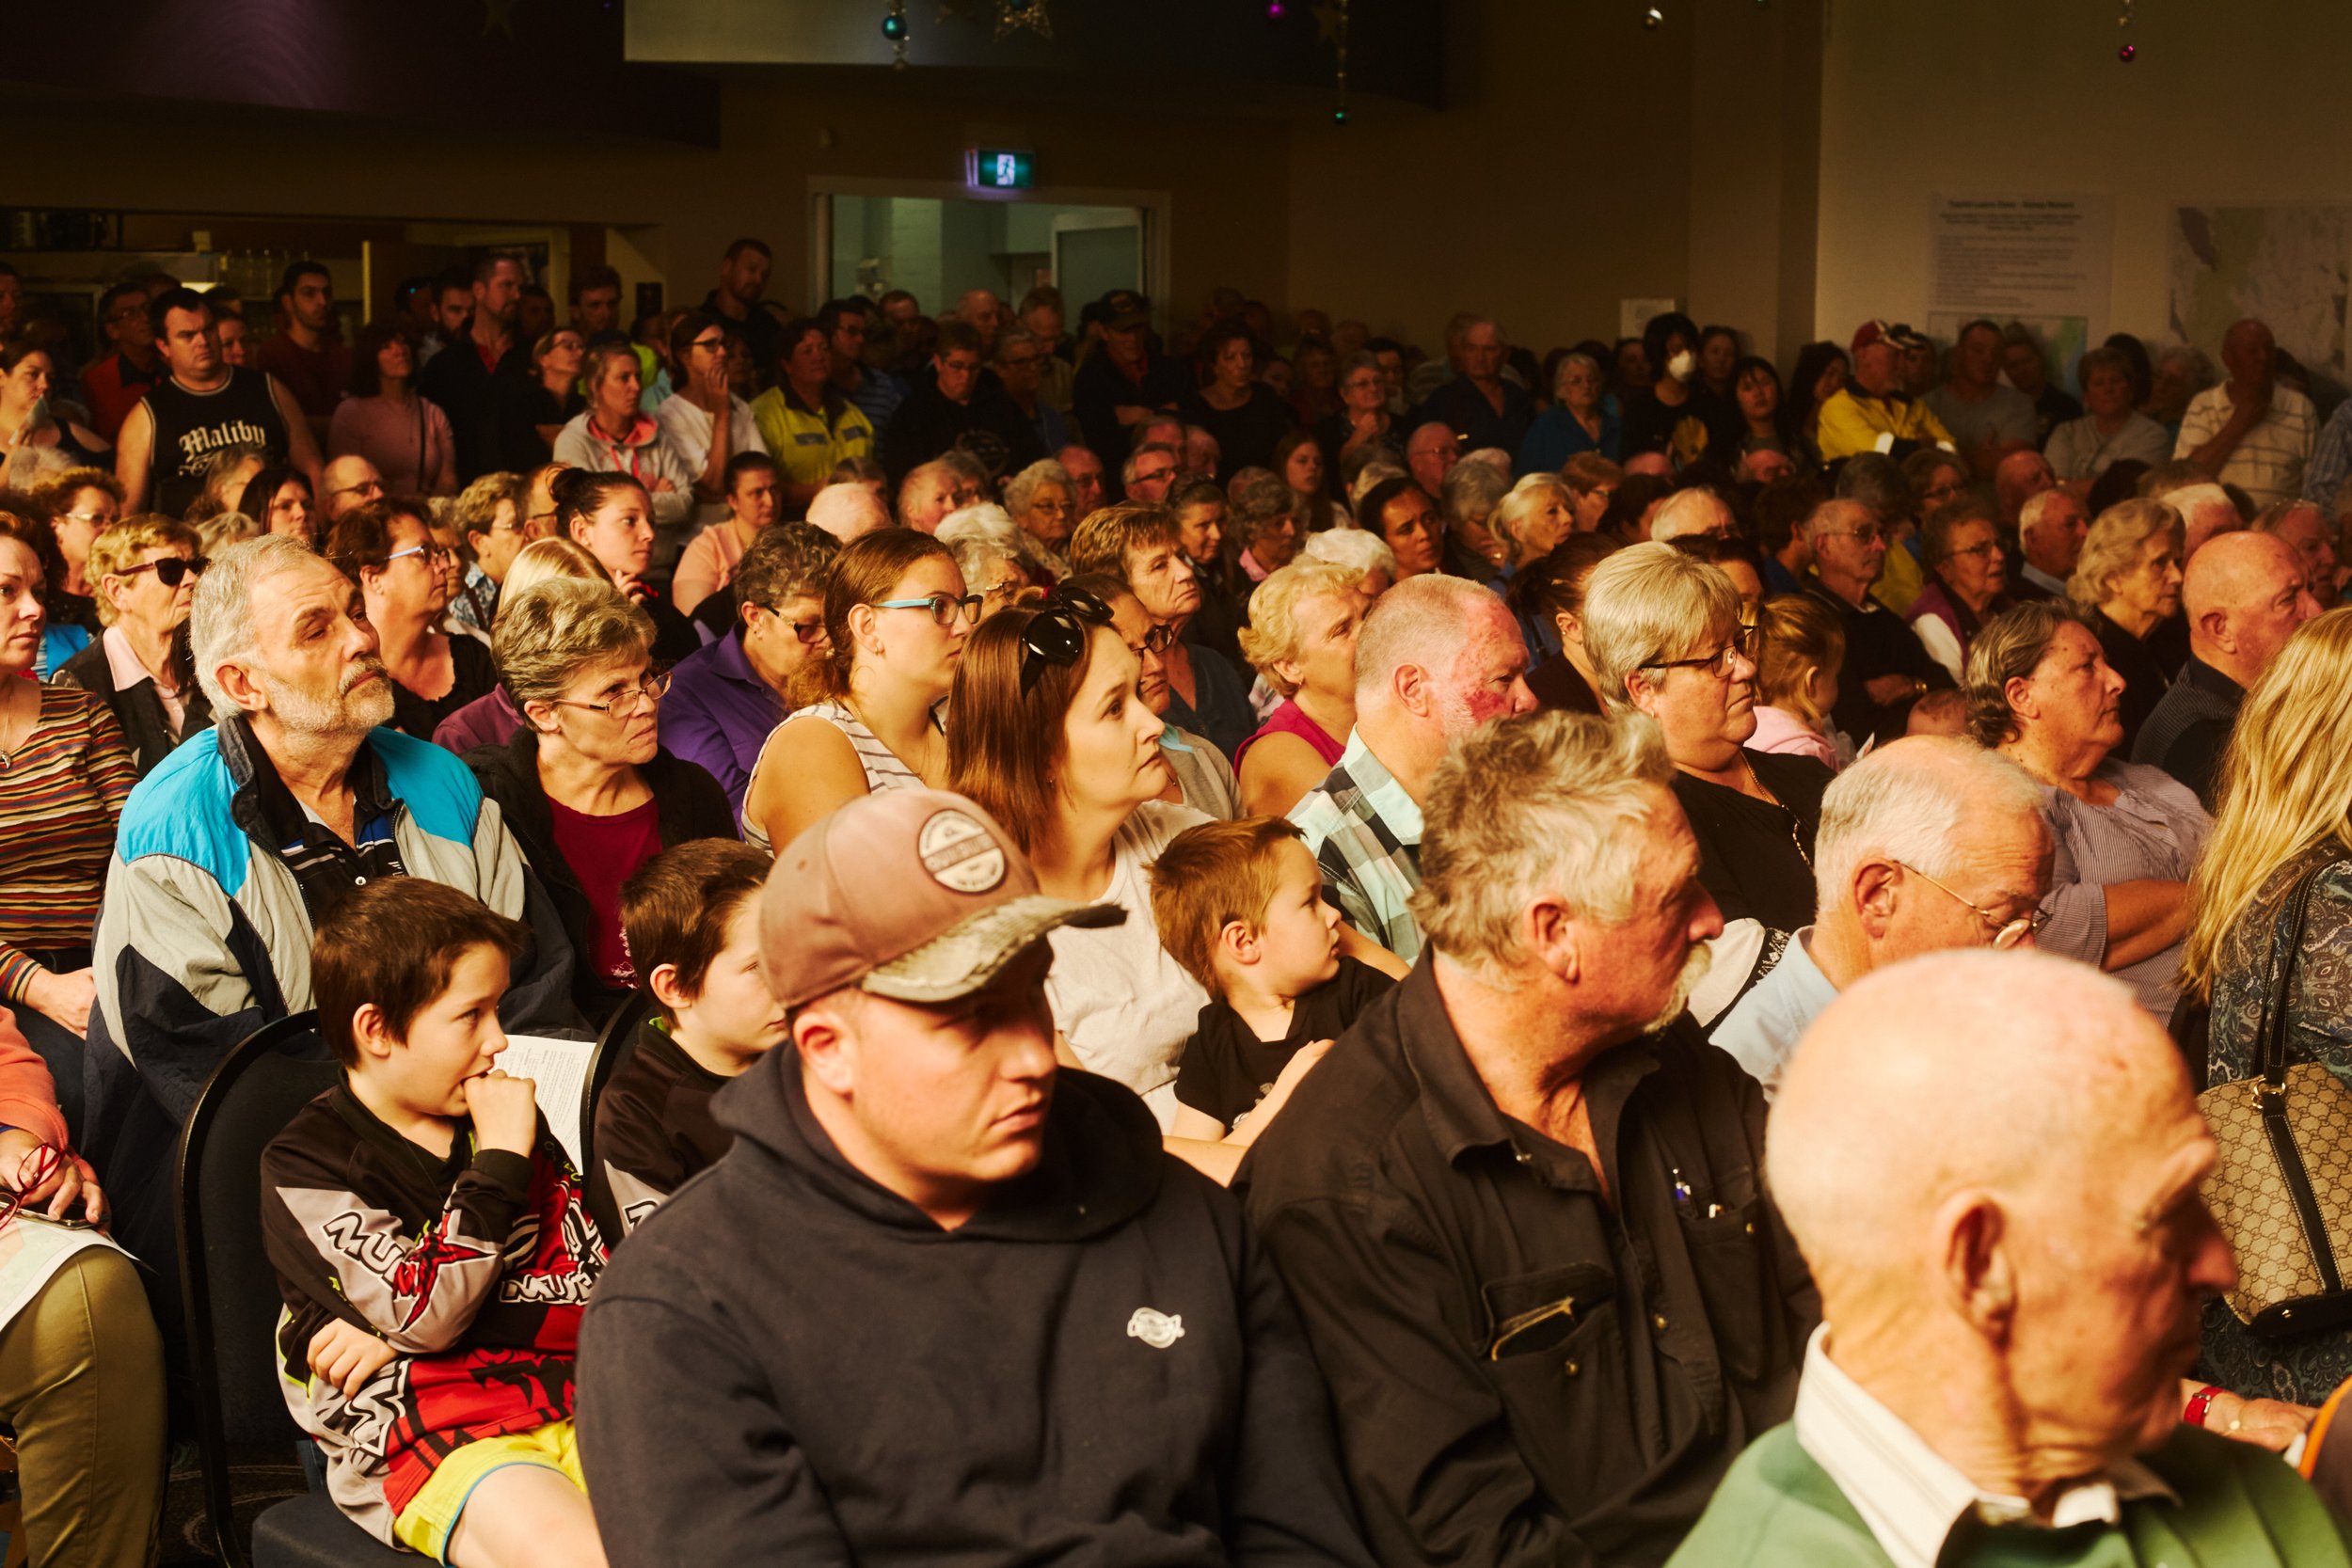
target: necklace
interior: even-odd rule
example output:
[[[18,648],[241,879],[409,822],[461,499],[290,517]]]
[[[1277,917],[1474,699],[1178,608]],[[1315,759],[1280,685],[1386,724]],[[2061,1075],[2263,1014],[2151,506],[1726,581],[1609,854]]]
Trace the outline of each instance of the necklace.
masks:
[[[1783,814],[1790,841],[1808,871],[1813,870],[1813,863],[1801,838],[1799,818],[1760,780],[1744,750],[1740,754],[1742,767],[1760,797]]]

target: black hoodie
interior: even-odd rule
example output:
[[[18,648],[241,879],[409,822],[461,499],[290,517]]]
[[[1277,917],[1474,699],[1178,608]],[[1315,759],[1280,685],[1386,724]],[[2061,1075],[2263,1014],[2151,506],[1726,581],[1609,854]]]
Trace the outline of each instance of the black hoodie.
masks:
[[[889,1564],[1370,1565],[1336,1458],[1326,1393],[1285,1291],[1226,1191],[1163,1153],[1153,1117],[1125,1087],[1070,1069],[1058,1074],[1041,1163],[954,1232],[852,1168],[816,1121],[787,1045],[721,1091],[713,1107],[737,1142],[634,1230],[600,1281],[581,1332],[578,1420],[589,1490],[613,1568],[727,1564]]]

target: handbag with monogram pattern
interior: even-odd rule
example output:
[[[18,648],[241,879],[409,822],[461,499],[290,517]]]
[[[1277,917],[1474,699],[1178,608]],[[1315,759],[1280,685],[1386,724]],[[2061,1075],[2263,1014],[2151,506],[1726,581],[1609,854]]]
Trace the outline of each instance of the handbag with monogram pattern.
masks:
[[[2343,1271],[2352,1257],[2352,1088],[2317,1062],[2287,1065],[2288,1011],[2293,976],[2313,884],[2325,865],[2309,870],[2294,884],[2274,934],[2266,996],[2256,1033],[2253,1077],[2206,1089],[2198,1101],[2219,1144],[2218,1159],[2201,1189],[2207,1206],[2235,1248],[2240,1278],[2226,1299],[2239,1320],[2260,1334],[2285,1337],[2334,1327],[2352,1320],[2352,1296]]]

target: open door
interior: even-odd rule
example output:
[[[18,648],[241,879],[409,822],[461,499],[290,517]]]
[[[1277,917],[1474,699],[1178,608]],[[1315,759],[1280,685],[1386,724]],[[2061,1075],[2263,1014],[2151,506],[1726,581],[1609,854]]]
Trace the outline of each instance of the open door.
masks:
[[[1113,289],[1143,290],[1145,244],[1142,212],[1129,208],[1115,214],[1057,214],[1051,230],[1053,280],[1064,297],[1073,322],[1079,308]]]

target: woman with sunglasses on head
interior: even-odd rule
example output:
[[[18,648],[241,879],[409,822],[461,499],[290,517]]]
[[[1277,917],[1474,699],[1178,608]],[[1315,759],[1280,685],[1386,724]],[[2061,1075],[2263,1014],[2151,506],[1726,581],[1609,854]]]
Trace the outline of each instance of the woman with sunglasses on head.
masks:
[[[949,752],[939,714],[981,608],[979,597],[969,593],[949,548],[929,534],[889,528],[864,536],[844,546],[830,569],[824,594],[825,654],[806,663],[789,696],[796,710],[771,733],[753,768],[742,815],[746,840],[775,851],[848,800],[884,787],[946,787]]]
[[[56,681],[89,691],[106,703],[123,732],[141,778],[183,740],[212,724],[210,705],[194,677],[193,661],[183,634],[197,578],[207,563],[199,554],[196,531],[175,518],[151,514],[121,520],[101,531],[90,544],[87,566],[104,627],[98,641],[64,665]]]
[[[440,625],[460,567],[453,555],[435,543],[422,501],[382,500],[358,507],[336,520],[327,542],[326,557],[360,589],[367,618],[378,635],[380,656],[393,685],[393,727],[428,741],[444,720],[488,693],[499,682],[499,669],[489,651],[474,637],[450,635]]]
[[[655,628],[654,656],[664,663],[674,663],[703,646],[697,628],[647,578],[655,545],[655,502],[644,486],[628,474],[571,467],[559,470],[549,480],[549,497],[558,534],[586,548],[601,564],[617,589],[647,613]]]
[[[658,743],[659,709],[670,679],[654,669],[650,619],[606,584],[565,578],[543,581],[511,596],[499,616],[493,641],[503,682],[524,722],[505,745],[479,747],[465,756],[486,795],[497,802],[554,906],[575,952],[574,999],[593,1026],[600,1025],[643,977],[636,973],[622,934],[622,889],[634,871],[665,849],[694,839],[737,837],[733,813],[723,791],[704,768],[674,757]]]

